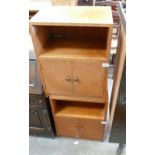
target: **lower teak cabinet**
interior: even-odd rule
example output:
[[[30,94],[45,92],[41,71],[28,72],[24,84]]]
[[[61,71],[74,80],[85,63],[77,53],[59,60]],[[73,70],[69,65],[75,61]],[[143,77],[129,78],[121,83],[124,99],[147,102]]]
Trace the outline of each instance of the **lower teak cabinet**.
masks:
[[[84,6],[70,7],[64,6],[58,7],[54,6],[47,10],[40,10],[30,21],[30,29],[33,42],[35,49],[37,59],[39,66],[44,89],[46,96],[48,96],[50,100],[51,109],[54,119],[57,136],[67,136],[98,140],[104,140],[104,131],[105,127],[108,103],[107,82],[108,65],[112,34],[113,24],[111,8],[109,7],[96,7]]]
[[[56,100],[51,97],[50,100],[54,117],[57,134],[59,136],[69,136],[79,138],[84,138],[98,140],[103,140],[104,136],[104,132],[106,116],[107,105],[105,105],[101,103],[82,102],[72,101]]]

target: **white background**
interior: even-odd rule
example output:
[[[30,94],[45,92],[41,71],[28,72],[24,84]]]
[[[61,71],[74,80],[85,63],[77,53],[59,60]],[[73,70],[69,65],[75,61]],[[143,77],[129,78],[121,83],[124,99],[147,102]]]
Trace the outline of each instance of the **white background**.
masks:
[[[28,16],[29,0],[18,0],[6,1],[4,0],[0,2],[0,92],[0,146],[0,155],[29,155],[29,79],[29,74],[28,37],[29,30],[28,25]],[[127,74],[127,147],[127,155],[151,155],[155,154],[155,95],[155,22],[154,24],[155,19],[154,15],[155,5],[151,1],[133,0],[127,1]]]

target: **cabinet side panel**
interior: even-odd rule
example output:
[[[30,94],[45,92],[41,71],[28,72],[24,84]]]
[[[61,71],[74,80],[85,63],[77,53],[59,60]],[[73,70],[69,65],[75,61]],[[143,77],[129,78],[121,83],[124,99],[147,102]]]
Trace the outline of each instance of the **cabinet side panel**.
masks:
[[[49,36],[49,30],[50,30],[48,26],[44,27],[46,26],[36,26],[30,25],[30,30],[31,34],[30,32],[32,39],[33,44],[35,51],[35,53],[37,58],[38,60],[38,58],[43,52],[43,48],[48,40]]]

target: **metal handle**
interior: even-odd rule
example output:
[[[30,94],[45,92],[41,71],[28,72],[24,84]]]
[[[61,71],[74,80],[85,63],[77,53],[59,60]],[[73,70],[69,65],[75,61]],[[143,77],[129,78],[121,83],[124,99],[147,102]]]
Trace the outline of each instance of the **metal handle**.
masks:
[[[101,121],[101,124],[107,124],[107,122],[103,121]]]
[[[109,67],[109,63],[102,63],[102,67],[104,68]]]
[[[71,78],[70,77],[66,77],[66,81],[71,81]]]
[[[77,81],[75,82],[79,81],[78,77],[74,77],[74,81]]]

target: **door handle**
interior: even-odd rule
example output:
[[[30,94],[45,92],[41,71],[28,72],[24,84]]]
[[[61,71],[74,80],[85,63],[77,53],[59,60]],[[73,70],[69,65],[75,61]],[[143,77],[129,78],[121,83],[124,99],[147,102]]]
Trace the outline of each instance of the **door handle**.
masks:
[[[78,82],[79,80],[79,78],[78,77],[74,77],[74,81]]]
[[[64,78],[67,80],[65,81],[71,81],[71,78],[69,77]]]

